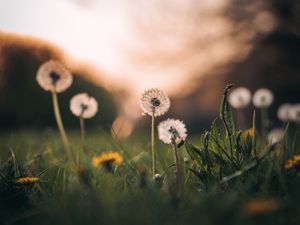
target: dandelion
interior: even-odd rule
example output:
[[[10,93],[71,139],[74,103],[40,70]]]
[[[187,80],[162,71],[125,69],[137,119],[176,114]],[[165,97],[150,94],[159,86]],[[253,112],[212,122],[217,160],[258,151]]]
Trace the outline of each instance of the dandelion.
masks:
[[[60,132],[65,151],[70,160],[76,165],[73,155],[71,151],[66,133],[63,124],[60,112],[58,101],[57,93],[61,93],[71,86],[73,79],[72,75],[66,68],[63,64],[55,60],[51,60],[46,62],[41,65],[37,72],[36,79],[39,85],[46,91],[50,91],[52,94],[53,105],[55,117],[57,124],[58,128]]]
[[[20,178],[19,178],[15,181],[18,183],[23,184],[27,184],[25,185],[30,184],[34,184],[38,182],[39,180],[39,178],[37,177],[22,177]]]
[[[252,128],[250,128],[242,132],[242,138],[243,140],[247,140],[247,137],[250,137],[252,139],[254,136],[254,129]]]
[[[280,120],[284,122],[290,121],[292,118],[292,105],[287,103],[283,104],[279,107],[279,108],[277,112],[277,115]]]
[[[269,126],[268,111],[268,107],[273,103],[274,99],[273,93],[268,89],[266,88],[261,88],[256,91],[253,96],[253,105],[261,110],[261,133],[264,138],[266,131],[267,130]]]
[[[242,87],[238,87],[231,91],[228,97],[228,101],[233,108],[237,109],[236,114],[237,112],[237,116],[238,124],[242,127],[244,127],[245,123],[244,110],[250,103],[251,101],[251,93],[248,88]]]
[[[293,122],[300,123],[300,104],[295,104],[297,105],[293,105],[291,108],[291,119]]]
[[[160,187],[163,185],[164,178],[163,177],[161,174],[157,173],[156,175],[155,173],[154,179],[157,185]]]
[[[236,108],[237,109],[245,108],[246,107],[250,104],[251,100],[251,93],[247,88],[243,87],[241,87],[234,89],[230,94],[228,100],[232,107]]]
[[[276,128],[272,130],[271,130],[268,135],[268,140],[271,145],[278,143],[283,140],[285,133],[283,129],[281,128]]]
[[[158,130],[159,138],[160,140],[167,144],[171,144],[173,147],[175,158],[176,170],[175,172],[177,183],[180,183],[180,169],[177,145],[186,139],[187,135],[187,130],[184,123],[182,121],[173,119],[167,119],[159,124],[158,126]]]
[[[96,114],[98,110],[98,104],[95,98],[94,98],[90,96],[86,93],[82,93],[74,96],[72,98],[70,102],[70,109],[73,114],[78,117],[79,117],[80,122],[81,134],[82,140],[84,140],[85,134],[85,132],[84,119],[88,119],[94,117]]]
[[[280,205],[278,201],[274,199],[254,199],[245,204],[244,208],[244,212],[247,214],[252,216],[265,214],[278,210],[280,207]]]
[[[150,115],[151,117],[154,113],[154,117],[160,116],[163,115],[169,110],[170,106],[170,100],[168,96],[165,93],[158,89],[154,88],[152,89],[146,90],[142,95],[140,102],[141,107],[144,113]]]
[[[100,166],[102,166],[108,171],[113,172],[113,167],[116,166],[120,165],[123,161],[123,158],[121,154],[117,152],[108,151],[110,152],[105,152],[98,156],[93,157],[92,162],[93,166],[97,168]]]
[[[273,93],[268,89],[266,88],[261,88],[256,91],[253,96],[253,103],[255,107],[260,108],[268,108],[273,103],[274,99]]]
[[[154,138],[155,134],[155,130],[154,126],[155,122],[155,117],[163,115],[169,110],[170,106],[170,100],[168,96],[165,93],[158,89],[154,88],[145,91],[142,95],[140,101],[140,105],[144,113],[149,115],[152,117],[151,130],[151,145],[152,157],[152,161],[153,179],[156,173],[156,161],[155,146],[155,142]]]
[[[73,79],[72,75],[66,68],[63,64],[58,61],[52,60],[50,60],[42,64],[38,70],[36,78],[39,85],[46,91],[60,93],[64,91],[70,87],[73,81]]]
[[[300,155],[297,155],[293,156],[293,158],[287,160],[284,166],[284,167],[286,170],[299,169],[300,167]]]
[[[173,144],[174,141],[177,144],[181,143],[180,142],[185,140],[187,136],[187,130],[184,123],[182,121],[173,119],[167,119],[159,124],[158,129],[159,139],[165,143],[168,144]]]

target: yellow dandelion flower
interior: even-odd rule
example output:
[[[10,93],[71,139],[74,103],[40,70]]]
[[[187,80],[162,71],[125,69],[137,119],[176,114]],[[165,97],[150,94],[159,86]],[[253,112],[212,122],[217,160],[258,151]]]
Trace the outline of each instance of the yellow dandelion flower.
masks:
[[[273,212],[279,209],[280,207],[280,205],[278,201],[274,199],[267,199],[269,200],[263,199],[254,199],[245,204],[243,209],[245,213],[252,216],[265,214],[268,213]]]
[[[293,160],[287,160],[284,166],[285,169],[287,170],[291,170],[293,167]]]
[[[252,128],[250,128],[242,132],[242,139],[245,140],[246,140],[247,136],[250,135],[248,136],[252,139],[254,135],[254,129]]]
[[[290,170],[300,168],[300,155],[297,155],[293,156],[293,158],[287,160],[284,166],[284,167],[286,170]]]
[[[299,163],[300,161],[300,155],[295,155],[294,157],[294,161],[295,161]]]
[[[119,165],[123,162],[123,158],[121,154],[117,152],[108,151],[110,152],[105,152],[98,156],[93,157],[92,163],[94,167],[96,167],[103,166],[110,171],[112,171],[113,165]]]
[[[18,183],[25,184],[34,184],[39,181],[39,178],[37,177],[21,177],[23,178],[19,178],[15,181]]]

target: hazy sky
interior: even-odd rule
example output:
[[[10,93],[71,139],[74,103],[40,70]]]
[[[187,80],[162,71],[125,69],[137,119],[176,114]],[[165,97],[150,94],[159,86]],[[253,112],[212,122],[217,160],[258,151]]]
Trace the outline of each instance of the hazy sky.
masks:
[[[273,25],[273,19],[258,0],[248,4],[247,12],[253,17],[244,24],[237,24],[224,15],[229,0],[188,0],[184,1],[178,0],[145,0],[139,1],[131,0],[0,0],[0,30],[13,32],[38,37],[51,42],[64,49],[69,56],[81,63],[91,65],[98,70],[97,74],[104,80],[105,86],[109,86],[119,89],[126,89],[136,95],[150,87],[156,87],[164,89],[170,94],[182,94],[192,89],[194,82],[190,82],[191,78],[198,77],[208,74],[212,71],[231,62],[243,59],[251,48],[251,40],[256,33],[269,30]],[[187,84],[190,88],[184,88]]]
[[[119,100],[123,110],[122,114],[128,118],[141,116],[137,101],[140,93],[147,88],[156,87],[163,89],[169,94],[181,96],[199,86],[199,82],[190,79],[201,77],[229,63],[236,62],[246,57],[251,48],[251,40],[257,33],[266,32],[273,28],[274,21],[269,13],[261,9],[260,5],[255,5],[258,1],[249,4],[250,20],[245,24],[233,22],[224,15],[229,0],[163,0],[143,0],[139,1],[135,0],[0,0],[0,30],[37,37],[53,43],[65,50],[68,56],[78,62],[91,65],[96,69],[95,74],[101,76],[101,81],[106,88],[126,89],[131,95],[120,95]],[[127,131],[133,128],[129,122]],[[123,124],[123,118],[116,122]]]
[[[167,0],[163,2],[156,0],[151,1],[117,0],[104,1],[94,0],[85,1],[81,0],[0,0],[0,30],[9,31],[41,38],[52,42],[65,50],[74,59],[94,65],[103,72],[107,82],[112,82],[117,86],[126,86],[137,93],[146,88],[155,86],[163,88],[169,91],[175,90],[174,86],[179,86],[188,80],[187,77],[194,76],[196,68],[198,76],[210,69],[214,64],[224,60],[233,53],[228,50],[232,44],[222,37],[228,28],[226,22],[217,16],[224,4],[225,0],[182,1],[178,0],[171,1]],[[203,34],[203,40],[207,40],[221,36],[223,40],[217,46],[207,45],[203,51],[191,56],[184,56],[187,46],[187,42],[193,34],[197,39],[200,34],[194,35],[195,23],[193,19],[194,13],[199,13],[198,10],[190,11],[196,1],[198,8],[205,13],[198,26]],[[183,56],[182,60],[176,61],[172,58]],[[83,5],[84,1],[90,4]],[[209,50],[207,46],[213,46]]]
[[[108,2],[101,1],[101,5],[95,1],[91,8],[76,4],[70,0],[0,0],[0,29],[6,31],[10,31],[29,35],[51,41],[64,49],[73,57],[97,65],[105,70],[109,70],[114,68],[114,62],[119,60],[118,46],[128,37],[128,19],[125,1],[121,4],[113,4]]]

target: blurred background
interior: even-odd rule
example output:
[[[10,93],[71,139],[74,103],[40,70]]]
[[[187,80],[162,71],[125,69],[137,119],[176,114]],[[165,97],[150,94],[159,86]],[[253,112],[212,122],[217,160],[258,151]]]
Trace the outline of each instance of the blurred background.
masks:
[[[265,1],[257,0],[192,0],[182,1],[178,0],[152,1],[116,0],[107,1],[101,0],[0,0],[0,132],[19,129],[55,127],[50,94],[43,91],[35,81],[36,72],[40,64],[49,59],[58,59],[64,62],[71,70],[75,77],[75,81],[71,89],[59,95],[63,119],[67,127],[72,128],[78,127],[78,121],[69,111],[69,100],[75,93],[86,92],[96,97],[99,103],[99,112],[96,117],[88,121],[88,127],[102,127],[109,130],[112,125],[120,137],[128,137],[134,129],[142,129],[149,125],[149,118],[142,117],[139,105],[139,96],[146,88],[157,87],[165,91],[172,99],[171,109],[167,116],[181,119],[185,121],[190,132],[204,130],[218,114],[218,109],[224,87],[229,83],[248,87],[252,92],[261,87],[271,88],[275,95],[275,102],[272,107],[270,113],[276,124],[276,112],[279,105],[285,102],[295,103],[300,101],[300,2],[296,0]],[[253,108],[249,108],[248,112],[250,124]]]

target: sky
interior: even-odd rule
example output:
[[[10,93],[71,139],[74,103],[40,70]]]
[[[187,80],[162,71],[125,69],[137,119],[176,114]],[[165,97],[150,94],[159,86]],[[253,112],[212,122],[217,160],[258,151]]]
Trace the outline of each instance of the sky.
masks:
[[[253,1],[248,10],[252,19],[247,24],[235,23],[225,16],[229,0],[185,0],[160,0],[142,1],[130,0],[0,0],[0,31],[10,32],[39,38],[54,44],[63,49],[73,61],[83,65],[90,65],[99,78],[99,84],[113,91],[126,90],[130,95],[125,95],[126,103],[121,107],[121,113],[127,117],[138,118],[141,114],[137,102],[138,97],[145,89],[155,87],[162,89],[172,97],[183,97],[199,86],[199,81],[193,79],[202,77],[231,63],[243,60],[251,50],[251,41],[256,34],[270,31],[274,26],[274,21],[268,12],[255,5],[258,1]],[[122,95],[120,95],[120,103],[125,102]]]
[[[113,69],[116,62],[120,61],[118,50],[118,46],[124,41],[120,37],[128,38],[128,26],[125,14],[125,4],[112,8],[114,5],[102,3],[101,5],[96,3],[91,7],[87,8],[70,0],[28,0],[24,1],[16,0],[0,0],[0,8],[1,12],[0,19],[0,29],[6,31],[29,35],[34,37],[38,37],[56,44],[65,50],[68,54],[76,59],[96,65],[100,68],[109,72],[117,72]]]
[[[192,0],[183,2],[178,0],[161,2],[157,0],[149,1],[119,0],[104,1],[92,0],[28,0],[24,1],[16,0],[0,0],[0,30],[37,37],[53,43],[65,50],[68,55],[79,62],[89,64],[101,71],[101,77],[106,83],[121,89],[125,88],[135,93],[139,93],[146,88],[155,87],[162,88],[171,93],[187,81],[189,76],[197,70],[198,75],[210,69],[214,61],[218,62],[224,56],[229,57],[232,53],[227,49],[232,43],[227,41],[226,45],[213,46],[211,50],[205,49],[205,54],[189,55],[183,60],[175,61],[172,57],[186,54],[187,40],[194,32],[193,12],[189,13]],[[219,18],[217,14],[225,4],[226,0],[218,0],[212,1],[205,0],[197,3],[206,15],[206,20],[199,25],[204,34],[202,39],[208,39],[212,36],[220,36],[228,28],[226,23]],[[207,23],[208,18],[212,18],[211,22]],[[217,55],[215,47],[219,51]]]

